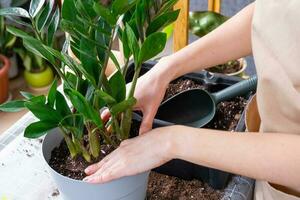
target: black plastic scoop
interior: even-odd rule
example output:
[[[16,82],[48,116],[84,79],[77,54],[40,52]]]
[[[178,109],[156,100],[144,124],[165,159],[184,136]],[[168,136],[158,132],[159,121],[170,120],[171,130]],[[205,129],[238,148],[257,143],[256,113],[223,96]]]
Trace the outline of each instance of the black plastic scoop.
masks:
[[[253,76],[252,78],[237,83],[221,91],[212,94],[204,90],[198,89],[193,89],[184,91],[174,96],[161,104],[155,117],[154,126],[162,126],[178,124],[190,126],[195,127],[202,127],[208,123],[212,120],[215,114],[216,110],[216,105],[222,101],[230,99],[234,97],[243,95],[251,91],[256,89],[257,81],[257,77]],[[142,118],[136,114],[135,114],[135,117]]]

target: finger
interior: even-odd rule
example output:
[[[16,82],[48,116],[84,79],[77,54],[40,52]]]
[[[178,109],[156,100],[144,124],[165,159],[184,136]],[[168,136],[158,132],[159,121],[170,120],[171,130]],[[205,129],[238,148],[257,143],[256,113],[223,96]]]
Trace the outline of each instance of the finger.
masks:
[[[107,122],[109,119],[111,115],[108,109],[107,109],[103,110],[103,112],[101,114],[101,119],[105,122]]]
[[[145,111],[143,114],[143,118],[140,128],[139,132],[140,134],[144,134],[146,132],[150,131],[152,128],[153,121],[155,116],[155,111],[153,110],[149,111]]]
[[[108,162],[113,155],[112,153],[111,153],[105,157],[99,162],[95,164],[91,165],[84,170],[84,171],[87,175],[91,175],[98,171],[99,171],[100,168],[103,167],[104,164]]]

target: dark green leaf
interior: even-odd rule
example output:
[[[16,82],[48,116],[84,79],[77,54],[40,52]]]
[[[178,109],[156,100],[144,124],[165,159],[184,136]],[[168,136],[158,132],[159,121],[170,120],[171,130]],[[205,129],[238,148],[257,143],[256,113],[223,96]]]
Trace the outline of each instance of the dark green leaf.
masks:
[[[180,10],[174,10],[176,11],[171,11],[163,14],[154,19],[150,24],[147,29],[146,34],[147,36],[155,32],[156,32],[161,29],[175,21],[176,21],[177,18],[179,14]]]
[[[134,32],[128,23],[127,25],[126,23],[126,27],[125,30],[127,35],[128,43],[130,49],[133,54],[135,59],[137,59],[139,54],[139,50],[140,51],[138,42]]]
[[[37,138],[42,136],[46,134],[47,132],[48,131],[58,126],[57,125],[57,124],[50,121],[39,121],[31,124],[26,128],[24,132],[24,136],[28,138]]]
[[[18,17],[12,16],[8,16],[7,14],[6,18],[12,21],[13,22],[14,22],[20,25],[25,26],[30,29],[32,29],[32,25],[23,21],[23,20]]]
[[[37,29],[40,31],[44,28],[47,23],[52,12],[53,7],[54,3],[54,0],[49,0],[49,2],[41,12],[40,16],[39,14],[38,16],[36,22],[37,20]]]
[[[119,70],[115,72],[109,80],[109,84],[111,88],[112,94],[111,94],[114,99],[118,102],[120,102],[124,100],[126,96],[126,83],[124,78],[121,72]]]
[[[64,117],[72,114],[68,105],[64,96],[59,92],[57,92],[56,95],[56,110]]]
[[[62,18],[67,20],[72,21],[76,20],[76,13],[77,15],[76,11],[75,2],[74,0],[65,0],[63,1],[62,10]]]
[[[37,15],[43,6],[43,5],[45,2],[45,0],[31,0],[30,6],[29,9],[29,15],[33,18]]]
[[[60,18],[59,13],[59,9],[56,9],[56,10],[52,18],[48,28],[48,45],[51,46],[52,46],[54,37],[59,24],[59,20]]]
[[[148,60],[152,58],[158,54],[164,49],[166,42],[166,33],[159,32],[151,34],[149,37],[147,37],[141,48],[141,50],[139,54],[139,63],[143,63],[143,62]]]
[[[21,95],[27,99],[30,99],[34,97],[35,96],[31,93],[23,91],[20,91]]]
[[[59,112],[58,112],[49,106],[39,102],[26,102],[25,105],[39,120],[44,121],[50,121],[54,123],[58,123],[62,118],[62,117]]]
[[[31,18],[30,17],[28,13],[25,9],[16,7],[9,7],[11,8],[6,8],[0,9],[0,15],[3,16],[15,16],[27,18]]]
[[[120,113],[128,109],[129,108],[134,106],[136,102],[136,99],[133,97],[130,98],[119,103],[115,105],[110,109],[110,113],[115,116]]]
[[[48,103],[49,106],[53,108],[54,107],[55,99],[56,101],[57,86],[57,80],[55,79],[52,84],[49,90],[47,99]]]
[[[38,103],[45,104],[46,102],[46,97],[43,95],[38,95],[40,96],[35,96],[29,99],[28,101]]]
[[[105,7],[99,3],[97,3],[95,2],[93,7],[95,11],[98,15],[102,17],[111,25],[115,25],[117,21],[115,16],[109,11],[111,10]]]
[[[111,96],[105,92],[101,90],[97,90],[95,94],[98,95],[96,96],[103,100],[109,105],[115,104],[116,102],[116,100]]]
[[[158,15],[162,14],[172,9],[174,6],[178,1],[179,0],[167,0],[169,1],[165,1],[165,2],[157,14]]]
[[[125,31],[123,31],[122,34],[122,39],[121,37],[123,50],[124,57],[125,57],[128,61],[131,55],[131,53],[128,43],[127,35]]]
[[[11,101],[0,105],[0,110],[6,112],[17,112],[25,108],[24,103],[27,101],[21,100],[14,100],[16,101]]]
[[[86,118],[92,121],[100,128],[102,128],[103,124],[101,118],[100,120],[99,112],[95,110],[94,109],[86,100],[83,95],[78,92],[79,91],[74,90],[70,89],[72,90],[66,90],[66,92],[73,105],[76,109],[78,112],[82,113],[85,117]]]
[[[114,14],[115,14],[115,16],[123,14],[129,10],[135,5],[136,1],[137,0],[115,0],[112,5],[112,9]]]

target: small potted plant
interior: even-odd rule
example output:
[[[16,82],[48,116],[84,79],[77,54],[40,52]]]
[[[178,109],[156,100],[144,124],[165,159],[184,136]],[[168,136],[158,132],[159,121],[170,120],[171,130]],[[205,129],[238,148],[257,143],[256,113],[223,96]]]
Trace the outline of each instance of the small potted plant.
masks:
[[[212,11],[196,11],[194,12],[190,12],[189,15],[189,28],[191,32],[199,37],[202,37],[209,33],[215,29],[229,19],[229,17],[220,14]],[[243,58],[240,59],[231,61],[217,66],[215,66],[208,69],[206,70],[213,73],[221,73],[230,76],[241,76],[241,77],[245,75],[244,72],[247,66],[246,60]]]
[[[142,63],[154,57],[164,49],[166,41],[166,33],[159,32],[178,17],[179,10],[173,11],[172,8],[177,0],[165,1],[153,1],[139,0],[135,1],[119,0],[101,2],[92,0],[64,0],[61,11],[53,5],[53,1],[36,0],[31,2],[28,12],[21,8],[0,9],[0,15],[25,17],[31,22],[32,32],[27,33],[14,27],[6,28],[9,32],[23,39],[24,46],[30,51],[47,60],[53,67],[63,81],[63,89],[65,96],[57,88],[57,82],[54,81],[47,96],[34,96],[28,93],[22,93],[26,99],[5,103],[0,106],[1,111],[15,111],[26,107],[39,119],[27,127],[24,133],[25,137],[32,138],[40,137],[48,133],[43,142],[43,155],[64,199],[80,200],[85,198],[92,199],[144,199],[146,194],[147,182],[149,172],[123,178],[104,184],[93,185],[80,180],[84,177],[83,168],[92,163],[99,161],[119,145],[123,141],[131,136],[132,108],[136,101],[133,96]],[[52,44],[53,36],[59,25],[69,35],[62,49],[55,49]],[[125,65],[121,66],[112,53],[112,42],[118,37],[122,41],[125,60]],[[133,81],[127,92],[125,77],[131,57],[135,65]],[[105,73],[110,57],[117,67],[117,71],[107,79]],[[111,119],[106,123],[101,119],[99,112],[104,107],[108,108],[111,114]],[[67,54],[69,46],[80,62],[78,62]],[[67,103],[67,100],[71,102],[71,109]],[[112,126],[112,130],[106,127]],[[170,18],[174,20],[164,20]],[[48,37],[43,37],[44,33]]]
[[[43,58],[35,54],[34,54],[23,48],[19,48],[14,50],[19,56],[22,60],[23,65],[25,68],[24,74],[24,78],[27,84],[31,89],[36,90],[45,87],[50,86],[54,79],[53,71],[52,70],[47,64]]]

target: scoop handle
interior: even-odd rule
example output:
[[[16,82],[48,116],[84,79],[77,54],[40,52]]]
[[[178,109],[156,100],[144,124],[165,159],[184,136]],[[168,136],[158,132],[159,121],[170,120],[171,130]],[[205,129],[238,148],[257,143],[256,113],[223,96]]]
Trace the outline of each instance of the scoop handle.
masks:
[[[246,80],[241,81],[227,88],[216,93],[212,94],[216,104],[225,100],[228,100],[234,97],[243,95],[251,91],[256,89],[257,83],[257,76],[255,75],[250,78]]]

